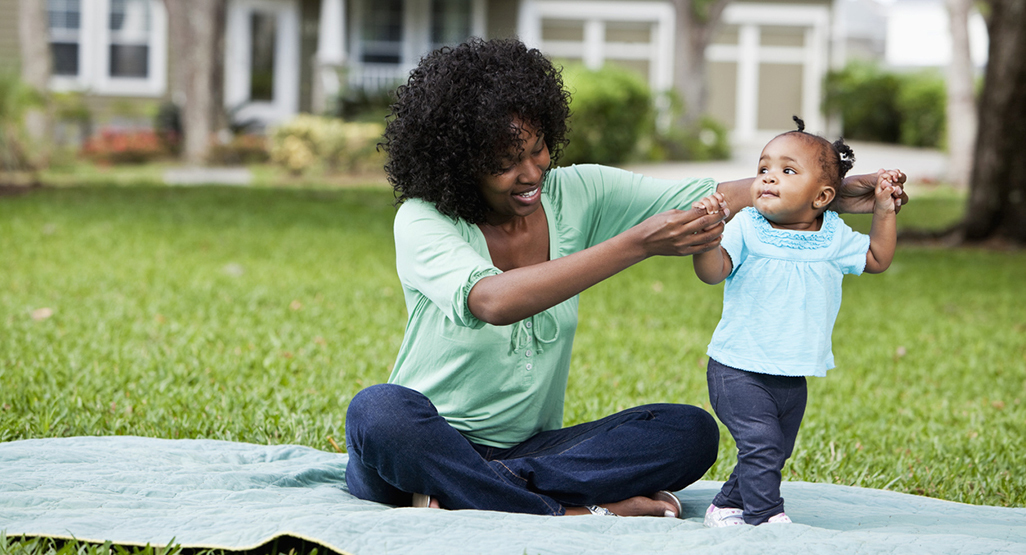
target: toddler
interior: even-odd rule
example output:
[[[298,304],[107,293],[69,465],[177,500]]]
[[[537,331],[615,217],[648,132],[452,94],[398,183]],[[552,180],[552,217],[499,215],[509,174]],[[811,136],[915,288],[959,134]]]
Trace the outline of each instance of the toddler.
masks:
[[[725,227],[719,247],[693,257],[695,272],[702,281],[713,285],[725,280],[723,314],[710,342],[707,376],[711,405],[737,443],[739,461],[706,512],[705,526],[716,527],[744,524],[789,523],[780,493],[781,469],[791,455],[806,405],[806,376],[824,376],[834,365],[830,336],[840,306],[842,274],[880,273],[887,269],[894,255],[896,239],[896,204],[892,193],[902,174],[896,170],[878,172],[870,236],[853,231],[828,207],[838,193],[843,178],[854,162],[853,151],[840,139],[834,143],[804,131],[804,123],[795,116],[798,130],[778,135],[764,147],[751,189],[752,207],[742,209]],[[714,214],[723,206],[724,197],[716,192],[693,205]]]

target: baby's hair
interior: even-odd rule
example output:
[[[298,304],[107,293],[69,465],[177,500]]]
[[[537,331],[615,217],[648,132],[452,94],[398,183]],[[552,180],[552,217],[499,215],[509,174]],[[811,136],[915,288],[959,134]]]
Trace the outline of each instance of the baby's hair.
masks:
[[[820,162],[824,177],[830,184],[836,188],[840,186],[843,179],[852,168],[855,161],[854,151],[840,138],[832,143],[823,137],[805,132],[805,124],[803,120],[794,114],[793,119],[798,129],[784,134],[800,134],[820,147]]]

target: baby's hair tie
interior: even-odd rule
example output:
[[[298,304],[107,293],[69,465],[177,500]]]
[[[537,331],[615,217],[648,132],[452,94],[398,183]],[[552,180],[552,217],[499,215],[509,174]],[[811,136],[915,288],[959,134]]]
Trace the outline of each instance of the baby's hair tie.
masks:
[[[793,115],[793,119],[797,125],[798,129],[796,130],[799,132],[804,132],[805,126],[805,124],[803,120],[796,115]]]

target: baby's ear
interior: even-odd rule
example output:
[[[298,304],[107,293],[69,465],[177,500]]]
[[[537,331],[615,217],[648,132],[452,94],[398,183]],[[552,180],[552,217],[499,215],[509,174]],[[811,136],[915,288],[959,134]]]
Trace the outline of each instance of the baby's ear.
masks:
[[[836,190],[830,186],[824,186],[816,197],[813,202],[813,206],[816,210],[825,209],[834,199],[836,195]]]

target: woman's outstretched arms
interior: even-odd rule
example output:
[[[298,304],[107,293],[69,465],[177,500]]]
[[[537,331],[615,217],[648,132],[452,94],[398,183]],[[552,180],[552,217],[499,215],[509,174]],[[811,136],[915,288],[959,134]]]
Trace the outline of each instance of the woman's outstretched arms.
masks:
[[[687,210],[670,210],[651,217],[624,232],[596,245],[564,257],[529,266],[514,269],[483,278],[474,285],[468,297],[469,310],[479,319],[494,325],[507,325],[541,312],[573,297],[588,288],[651,256],[685,256],[707,251],[718,246],[724,214],[706,214],[704,210],[691,209]]]
[[[843,180],[842,186],[828,209],[841,213],[870,213],[874,212],[876,186],[879,176],[885,173],[896,175],[892,193],[897,211],[908,202],[908,196],[903,189],[907,176],[899,170],[885,170],[881,169],[874,173],[848,176]],[[743,208],[752,205],[750,190],[754,177],[718,183],[717,191],[724,195],[725,201],[732,214],[736,214]]]

